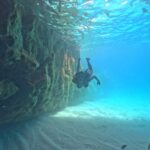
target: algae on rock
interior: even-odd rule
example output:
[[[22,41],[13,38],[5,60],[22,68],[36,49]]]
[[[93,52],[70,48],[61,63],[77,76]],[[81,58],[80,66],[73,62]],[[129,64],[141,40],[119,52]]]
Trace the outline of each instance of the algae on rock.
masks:
[[[43,5],[37,5],[37,3],[29,1],[5,0],[0,0],[0,11],[3,13],[0,13],[0,26],[1,24],[0,33],[0,92],[0,124],[7,123],[24,119],[30,117],[36,116],[42,113],[49,112],[55,112],[67,106],[72,99],[74,95],[74,88],[72,84],[72,77],[74,73],[75,65],[75,60],[79,55],[78,47],[72,38],[70,38],[70,41],[65,39],[60,29],[49,27],[50,26],[39,17],[40,11],[38,15],[35,13],[42,10],[44,14],[48,16],[49,12],[44,11]],[[30,3],[30,7],[26,4]],[[49,16],[54,19],[52,15]],[[58,15],[53,12],[53,14]]]

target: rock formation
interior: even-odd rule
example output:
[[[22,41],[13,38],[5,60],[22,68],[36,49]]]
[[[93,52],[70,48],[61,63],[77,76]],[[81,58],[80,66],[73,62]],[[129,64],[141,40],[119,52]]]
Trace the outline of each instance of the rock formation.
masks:
[[[42,20],[42,15],[48,16],[49,12],[46,12],[41,0],[39,3],[35,3],[35,1],[27,0],[26,1],[22,0],[0,0],[0,124],[7,123],[24,119],[30,117],[36,116],[43,113],[48,112],[55,112],[65,107],[72,99],[74,91],[75,90],[72,84],[72,76],[74,72],[75,64],[75,60],[79,55],[78,47],[76,43],[70,38],[70,40],[65,39],[61,32],[61,29],[53,28],[47,23],[48,17],[44,17]],[[49,19],[54,19],[54,16],[49,15]],[[55,16],[58,13],[52,10],[51,10]]]

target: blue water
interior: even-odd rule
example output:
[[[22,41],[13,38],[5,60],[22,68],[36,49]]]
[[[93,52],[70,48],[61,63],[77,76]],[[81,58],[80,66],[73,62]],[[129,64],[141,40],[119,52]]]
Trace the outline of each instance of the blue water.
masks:
[[[74,31],[79,32],[77,35],[77,42],[79,42],[83,69],[87,67],[85,59],[87,57],[91,57],[91,63],[93,66],[94,74],[98,76],[101,82],[100,86],[96,85],[96,82],[92,81],[89,86],[84,92],[84,97],[79,97],[84,101],[77,106],[71,106],[58,113],[53,116],[42,116],[34,120],[20,123],[0,129],[0,150],[68,150],[120,150],[122,145],[126,145],[125,150],[147,150],[150,142],[150,59],[150,0],[78,0],[77,8],[80,14],[85,16],[85,19],[79,24],[74,25]],[[74,8],[75,21],[78,21]],[[71,13],[71,9],[67,10]],[[73,0],[67,2],[73,2]]]
[[[149,48],[148,44],[143,44],[136,46],[134,46],[129,40],[128,44],[121,43],[122,42],[122,40],[119,45],[119,40],[116,41],[108,45],[103,45],[100,47],[92,47],[88,52],[83,54],[83,58],[87,56],[91,58],[91,62],[95,71],[95,74],[97,74],[101,80],[101,87],[104,88],[104,87],[109,89],[109,92],[118,94],[117,93],[125,96],[130,93],[131,94],[137,96],[137,95],[142,96],[147,96],[148,99],[150,99],[150,94],[149,96],[150,90],[150,68],[149,70],[150,63],[150,59],[149,61],[150,55]],[[86,64],[84,64],[84,67],[86,67]]]
[[[149,117],[150,105],[150,53],[149,49],[150,45],[150,5],[149,1],[139,0],[105,0],[101,1],[92,0],[84,2],[80,5],[80,9],[87,12],[89,16],[88,17],[90,24],[83,24],[89,27],[89,30],[85,29],[81,29],[85,32],[85,38],[81,40],[80,44],[81,46],[81,55],[83,68],[87,68],[85,58],[90,56],[92,65],[93,65],[94,73],[96,75],[100,78],[101,82],[101,86],[99,88],[93,81],[87,91],[87,100],[96,100],[95,105],[102,105],[101,102],[104,98],[108,106],[113,106],[117,103],[122,103],[113,108],[116,109],[116,107],[120,107],[120,110],[124,110],[129,116],[131,112],[128,110],[134,110],[133,105],[140,111],[145,111],[145,113],[137,116]],[[144,105],[148,106],[146,109]]]

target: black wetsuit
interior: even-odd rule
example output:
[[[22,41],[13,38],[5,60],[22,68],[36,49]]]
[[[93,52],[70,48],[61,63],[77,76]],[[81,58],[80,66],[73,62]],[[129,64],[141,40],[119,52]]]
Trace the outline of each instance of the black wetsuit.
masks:
[[[89,61],[89,58],[87,58],[87,61],[88,69],[84,71],[80,71],[80,59],[78,59],[77,70],[76,74],[74,76],[72,81],[76,84],[78,88],[84,87],[88,87],[88,84],[91,80],[96,79],[97,80],[97,84],[101,84],[100,83],[99,79],[95,76],[93,76],[93,70],[91,65]]]

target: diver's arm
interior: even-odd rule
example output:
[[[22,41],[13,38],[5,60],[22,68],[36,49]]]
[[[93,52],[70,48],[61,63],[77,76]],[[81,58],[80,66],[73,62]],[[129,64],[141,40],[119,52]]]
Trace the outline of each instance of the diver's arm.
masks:
[[[100,85],[100,81],[95,75],[91,77],[90,81],[94,79],[96,80],[98,85]]]

